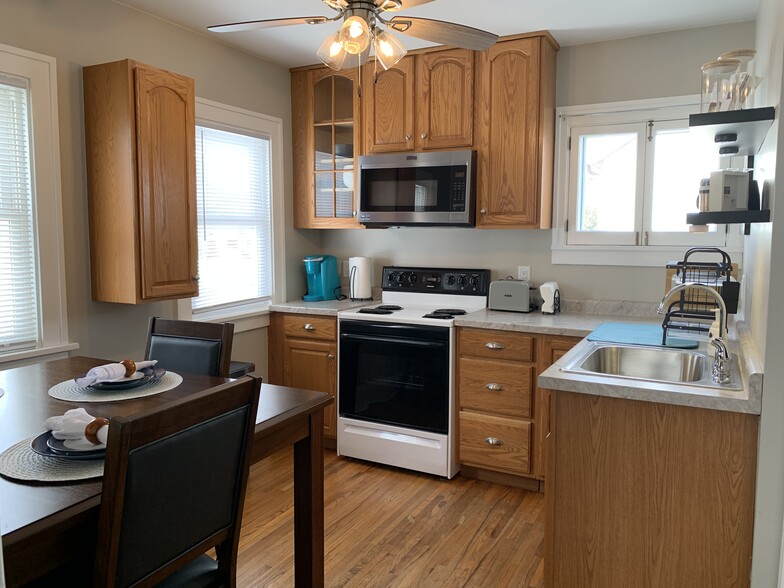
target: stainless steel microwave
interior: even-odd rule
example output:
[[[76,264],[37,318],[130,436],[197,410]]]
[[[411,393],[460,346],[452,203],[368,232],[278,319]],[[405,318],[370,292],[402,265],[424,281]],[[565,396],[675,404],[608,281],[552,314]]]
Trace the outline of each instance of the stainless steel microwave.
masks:
[[[475,217],[476,150],[381,154],[359,156],[359,169],[358,216],[359,222],[368,226],[408,226],[413,225],[474,227]]]

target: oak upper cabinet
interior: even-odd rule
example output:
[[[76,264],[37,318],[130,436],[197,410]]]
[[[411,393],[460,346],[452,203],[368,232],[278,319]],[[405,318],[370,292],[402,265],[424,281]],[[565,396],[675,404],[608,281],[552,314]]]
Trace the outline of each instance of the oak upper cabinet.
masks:
[[[291,313],[276,313],[271,314],[269,337],[268,358],[270,383],[328,393],[335,397],[337,388],[337,320],[333,317]],[[335,440],[337,427],[337,411],[335,402],[324,409],[324,435],[330,440]],[[328,445],[334,446],[333,442],[328,441]]]
[[[365,76],[364,97],[365,152],[374,153],[435,149],[470,148],[473,144],[474,88],[474,52],[466,49],[448,49],[407,56],[387,71],[372,62],[365,66]]]
[[[478,154],[477,195],[477,228],[551,228],[555,108],[555,70],[557,45],[550,34],[540,34],[498,42],[487,50],[477,53],[476,70],[475,144]]]
[[[87,66],[83,71],[84,105],[92,290],[93,300],[134,304],[147,301],[191,297],[198,294],[196,223],[194,82],[190,78],[130,60]]]
[[[336,72],[328,68],[292,71],[292,109],[295,228],[360,228],[356,218],[356,174],[355,161],[360,147],[360,105],[357,87],[357,69],[352,69]]]

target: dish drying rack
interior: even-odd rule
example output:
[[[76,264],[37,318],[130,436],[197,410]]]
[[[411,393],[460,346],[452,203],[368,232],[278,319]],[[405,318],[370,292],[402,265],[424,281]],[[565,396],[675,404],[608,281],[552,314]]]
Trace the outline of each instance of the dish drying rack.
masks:
[[[698,283],[716,290],[721,296],[725,304],[728,315],[737,313],[740,283],[732,277],[733,266],[730,256],[721,249],[709,247],[688,249],[682,261],[673,261],[666,264],[666,268],[675,270],[671,286],[686,283]],[[719,307],[715,299],[704,291],[694,288],[686,288],[679,293],[676,299],[669,304],[662,325],[663,332],[662,345],[666,344],[667,335],[670,330],[700,334],[708,332],[715,317],[715,309]],[[691,257],[697,253],[717,255],[721,261],[710,262],[704,261],[691,261]]]

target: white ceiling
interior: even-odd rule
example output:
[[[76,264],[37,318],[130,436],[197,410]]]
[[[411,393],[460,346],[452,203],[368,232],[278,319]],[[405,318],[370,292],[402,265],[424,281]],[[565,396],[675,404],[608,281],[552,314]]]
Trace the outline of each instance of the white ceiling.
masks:
[[[635,36],[643,34],[754,20],[758,9],[758,0],[436,0],[425,5],[402,10],[396,14],[450,21],[483,29],[501,36],[548,29],[562,46]],[[232,33],[211,33],[205,29],[211,25],[250,20],[323,15],[331,17],[337,14],[318,0],[162,0],[113,0],[118,3],[153,15],[206,35],[272,62],[289,67],[317,63],[315,52],[326,37],[338,30],[339,22],[316,25],[299,25]],[[395,34],[409,50],[433,44],[400,34]]]

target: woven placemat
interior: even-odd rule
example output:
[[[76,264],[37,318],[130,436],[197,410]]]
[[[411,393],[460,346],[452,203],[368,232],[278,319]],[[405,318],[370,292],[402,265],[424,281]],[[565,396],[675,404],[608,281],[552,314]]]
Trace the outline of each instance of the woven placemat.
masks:
[[[160,379],[137,388],[113,391],[99,390],[79,387],[73,379],[58,384],[49,389],[48,395],[56,399],[77,402],[108,402],[132,399],[158,394],[176,388],[184,379],[178,374],[167,371]]]
[[[33,451],[31,444],[34,437],[19,442],[0,453],[0,475],[12,479],[25,481],[58,482],[76,481],[99,477],[103,476],[104,466],[104,459],[86,460],[73,460],[43,456]]]

